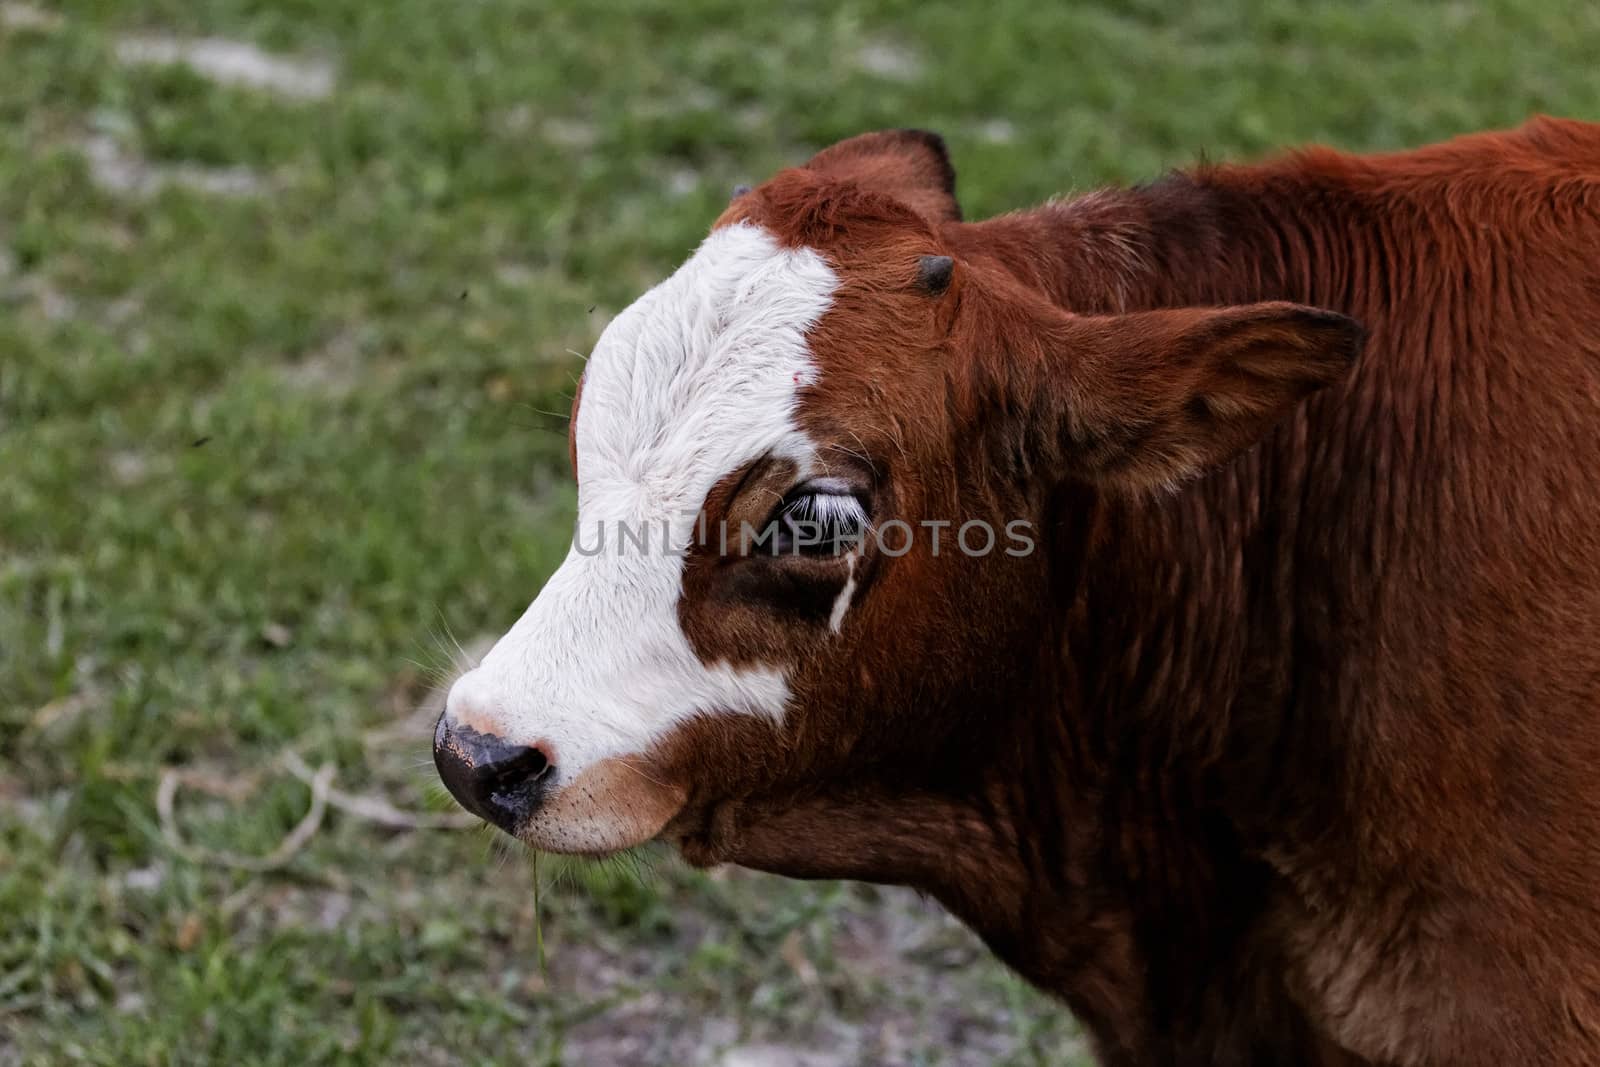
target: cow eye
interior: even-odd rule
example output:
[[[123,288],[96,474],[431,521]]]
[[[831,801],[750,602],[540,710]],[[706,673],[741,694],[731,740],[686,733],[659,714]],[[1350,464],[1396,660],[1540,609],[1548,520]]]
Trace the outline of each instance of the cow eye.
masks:
[[[773,517],[776,535],[772,541],[774,553],[813,556],[828,556],[844,554],[859,547],[868,530],[868,517],[865,504],[846,488],[829,484],[803,485],[790,492],[778,506]]]

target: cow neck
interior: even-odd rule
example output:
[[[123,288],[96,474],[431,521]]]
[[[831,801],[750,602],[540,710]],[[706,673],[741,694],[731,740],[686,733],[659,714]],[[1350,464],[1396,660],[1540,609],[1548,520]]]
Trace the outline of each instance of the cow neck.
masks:
[[[1264,445],[1175,495],[1129,501],[1066,485],[1049,499],[1044,528],[1062,531],[1051,546],[1053,621],[1039,642],[1037,665],[1011,713],[1017,738],[1008,757],[995,760],[981,800],[989,860],[943,873],[980,870],[970,881],[934,890],[1022,974],[1062,995],[1104,1043],[1108,1062],[1150,1055],[1152,1039],[1169,1055],[1212,1055],[1229,1033],[1253,1034],[1239,1062],[1285,1054],[1316,1063],[1320,1047],[1282,986],[1276,946],[1258,928],[1272,891],[1273,872],[1265,860],[1281,837],[1322,831],[1338,813],[1313,808],[1307,797],[1338,795],[1326,785],[1344,773],[1331,754],[1350,750],[1328,725],[1295,715],[1300,602],[1299,506],[1307,476],[1307,411],[1301,411]],[[1338,201],[1297,192],[1277,196],[1249,169],[1174,178],[953,230],[966,242],[965,255],[994,258],[1075,312],[1291,299],[1359,313],[1339,248],[1340,210],[1321,218],[1304,206]],[[1223,1003],[1210,990],[1252,987],[1255,996]],[[1021,889],[1016,907],[995,907],[995,893]],[[1327,276],[1313,277],[1311,249]]]

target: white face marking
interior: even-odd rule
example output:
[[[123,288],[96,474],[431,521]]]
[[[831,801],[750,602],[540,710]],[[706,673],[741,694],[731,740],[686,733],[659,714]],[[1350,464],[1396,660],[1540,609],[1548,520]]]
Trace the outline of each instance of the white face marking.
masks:
[[[835,600],[831,610],[829,623],[830,631],[835,634],[841,633],[844,616],[848,610],[857,585],[854,573],[858,557],[855,552],[847,556],[848,568],[848,578]]]
[[[716,230],[676,273],[635,302],[608,326],[587,364],[576,430],[579,494],[578,537],[573,549],[520,620],[450,692],[446,712],[457,721],[521,744],[544,742],[553,749],[555,791],[604,759],[643,752],[678,724],[699,713],[751,714],[781,719],[789,694],[782,671],[701,664],[678,624],[682,557],[662,550],[665,530],[674,549],[689,544],[705,494],[725,475],[766,454],[786,455],[806,471],[816,451],[794,422],[799,390],[817,376],[806,342],[807,331],[829,307],[838,279],[822,257],[810,249],[785,249],[765,230],[745,223]],[[647,548],[618,544],[619,523],[648,536]]]

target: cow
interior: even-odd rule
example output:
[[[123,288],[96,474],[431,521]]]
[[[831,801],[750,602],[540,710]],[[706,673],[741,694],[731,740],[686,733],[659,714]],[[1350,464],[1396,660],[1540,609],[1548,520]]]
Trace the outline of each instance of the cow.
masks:
[[[736,196],[688,261],[609,323],[586,364],[570,427],[579,514],[573,550],[511,630],[451,688],[434,739],[439,772],[460,803],[536,849],[601,856],[660,838],[693,863],[912,886],[942,902],[1012,968],[1071,1008],[1105,1065],[1600,1065],[1600,125],[1541,118],[1411,151],[1359,156],[1315,147],[1249,165],[1206,165],[981,221],[963,221],[945,143],[927,131],[886,131],[850,138]]]

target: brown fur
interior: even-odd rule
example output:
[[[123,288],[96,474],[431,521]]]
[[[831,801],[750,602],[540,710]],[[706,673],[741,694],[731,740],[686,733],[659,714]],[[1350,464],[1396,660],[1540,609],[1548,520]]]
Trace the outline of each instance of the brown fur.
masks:
[[[903,131],[851,141],[737,199],[721,223],[750,219],[829,258],[844,284],[811,340],[822,378],[806,395],[801,420],[873,502],[874,518],[1030,519],[1041,541],[1031,557],[866,553],[842,634],[827,633],[827,609],[846,577],[841,560],[758,560],[699,544],[687,563],[681,618],[703,658],[785,663],[796,697],[785,726],[711,716],[675,736],[650,762],[690,798],[665,832],[697,863],[729,861],[800,876],[909,883],[941,898],[1019,972],[1065,999],[1090,1030],[1105,1064],[1591,1064],[1600,1062],[1600,203],[1600,126],[1541,119],[1519,129],[1387,156],[1353,157],[1318,148],[1256,166],[1216,166],[982,222],[961,223],[942,143]],[[707,498],[707,518],[762,511],[737,471]],[[915,285],[922,255],[954,256],[952,285],[935,297]],[[770,498],[785,479],[749,477]]]

